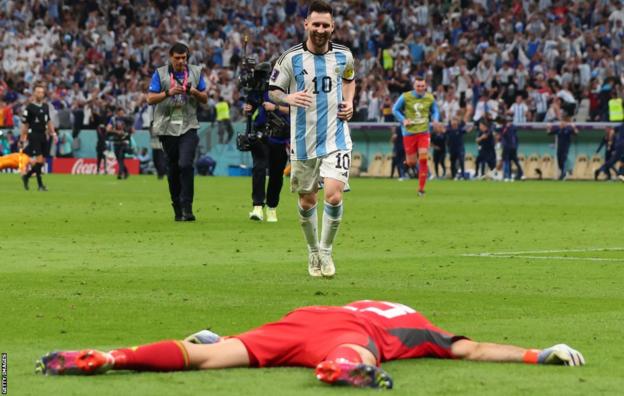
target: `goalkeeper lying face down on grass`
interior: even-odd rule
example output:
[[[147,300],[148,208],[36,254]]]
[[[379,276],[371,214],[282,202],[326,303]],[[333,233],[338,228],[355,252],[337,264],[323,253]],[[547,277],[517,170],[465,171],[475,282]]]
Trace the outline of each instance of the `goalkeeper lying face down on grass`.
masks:
[[[21,175],[26,174],[32,165],[35,161],[35,159],[22,152],[17,152],[1,156],[0,157],[0,170],[9,169],[17,169]]]
[[[221,337],[206,329],[188,337],[183,341],[165,341],[129,348],[121,348],[106,352],[89,349],[77,351],[58,351],[47,354],[37,362],[36,371],[44,374],[65,375],[101,374],[111,370],[164,371],[250,367],[302,366],[313,368],[318,379],[329,384],[343,384],[357,387],[392,388],[393,380],[379,365],[385,361],[426,357],[482,361],[577,366],[585,364],[582,354],[562,343],[545,349],[526,349],[510,345],[477,342],[448,332],[434,326],[420,313],[405,305],[383,301],[363,300],[343,306],[310,306],[296,309],[279,320],[234,336]]]

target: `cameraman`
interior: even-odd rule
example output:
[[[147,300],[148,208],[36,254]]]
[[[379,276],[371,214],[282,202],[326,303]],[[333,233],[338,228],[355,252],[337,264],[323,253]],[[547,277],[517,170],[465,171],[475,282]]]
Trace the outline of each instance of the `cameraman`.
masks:
[[[130,145],[130,137],[134,130],[132,124],[132,120],[125,116],[123,108],[118,107],[114,116],[110,119],[106,129],[109,137],[113,144],[114,152],[118,165],[117,179],[128,178],[129,173],[125,165],[125,154],[131,152]]]
[[[267,222],[277,222],[276,209],[279,203],[279,198],[283,183],[283,172],[287,162],[289,137],[289,107],[283,105],[279,106],[269,100],[268,92],[264,92],[262,97],[250,98],[244,107],[245,114],[253,116],[253,132],[250,142],[253,162],[252,183],[252,190],[253,210],[249,214],[249,219],[262,221],[264,217],[263,212],[266,196],[267,214]],[[268,168],[269,179],[265,194],[265,182]]]

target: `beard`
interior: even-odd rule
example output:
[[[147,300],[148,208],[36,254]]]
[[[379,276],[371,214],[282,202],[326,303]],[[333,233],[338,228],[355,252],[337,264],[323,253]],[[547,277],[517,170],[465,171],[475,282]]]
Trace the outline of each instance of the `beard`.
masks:
[[[323,47],[329,40],[331,36],[329,33],[322,34],[318,34],[312,33],[311,36],[312,41],[316,47]]]

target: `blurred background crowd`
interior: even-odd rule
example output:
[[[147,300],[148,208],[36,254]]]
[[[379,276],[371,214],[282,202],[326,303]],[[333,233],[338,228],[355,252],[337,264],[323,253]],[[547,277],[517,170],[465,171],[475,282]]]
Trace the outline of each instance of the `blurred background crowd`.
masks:
[[[453,115],[472,121],[505,113],[516,122],[559,120],[565,112],[579,121],[608,120],[608,102],[612,95],[618,95],[624,73],[624,2],[620,0],[577,1],[553,0],[496,1],[492,0],[359,1],[333,0],[336,28],[333,40],[350,47],[357,61],[356,121],[392,121],[391,104],[400,93],[411,89],[413,75],[425,73],[447,123]],[[51,115],[55,126],[72,130],[74,138],[82,128],[94,129],[120,107],[134,117],[136,130],[148,127],[149,118],[145,96],[152,71],[168,61],[167,51],[174,41],[184,41],[191,49],[190,63],[202,65],[210,94],[209,103],[200,110],[200,121],[214,121],[217,102],[228,102],[233,121],[240,117],[241,102],[236,81],[236,71],[244,52],[244,37],[249,37],[247,51],[260,61],[271,61],[287,48],[303,40],[303,23],[307,10],[304,0],[238,0],[122,1],[2,0],[0,4],[0,127],[18,127],[20,112],[36,81],[44,81],[48,87]]]

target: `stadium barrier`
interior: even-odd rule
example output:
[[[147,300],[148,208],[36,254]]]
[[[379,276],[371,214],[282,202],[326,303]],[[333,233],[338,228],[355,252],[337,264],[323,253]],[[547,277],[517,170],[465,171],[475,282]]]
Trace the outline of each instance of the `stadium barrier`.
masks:
[[[392,147],[391,138],[398,123],[354,123],[349,123],[353,142],[354,154],[351,169],[353,176],[366,175],[381,177],[389,176],[390,172]],[[199,153],[210,155],[217,163],[214,175],[225,176],[231,174],[231,167],[251,168],[252,163],[249,152],[241,152],[236,149],[234,138],[226,144],[218,144],[217,124],[202,122],[199,131],[200,140]],[[519,125],[519,154],[524,157],[523,163],[527,177],[534,177],[535,163],[535,155],[540,165],[544,156],[549,155],[551,160],[556,157],[555,138],[546,134],[549,123],[527,123]],[[580,133],[573,141],[569,156],[569,166],[576,165],[578,156],[585,155],[591,160],[590,168],[595,169],[601,162],[602,154],[597,159],[595,152],[606,128],[618,124],[610,123],[575,123]],[[74,157],[91,159],[96,157],[95,149],[96,135],[94,130],[83,130],[79,136],[78,148],[74,152]],[[467,168],[477,155],[477,147],[475,143],[475,132],[465,134]],[[133,135],[137,148],[150,147],[149,131],[139,130]],[[241,133],[245,128],[245,123],[239,122],[233,124],[235,133]],[[588,174],[585,168],[583,175]]]

